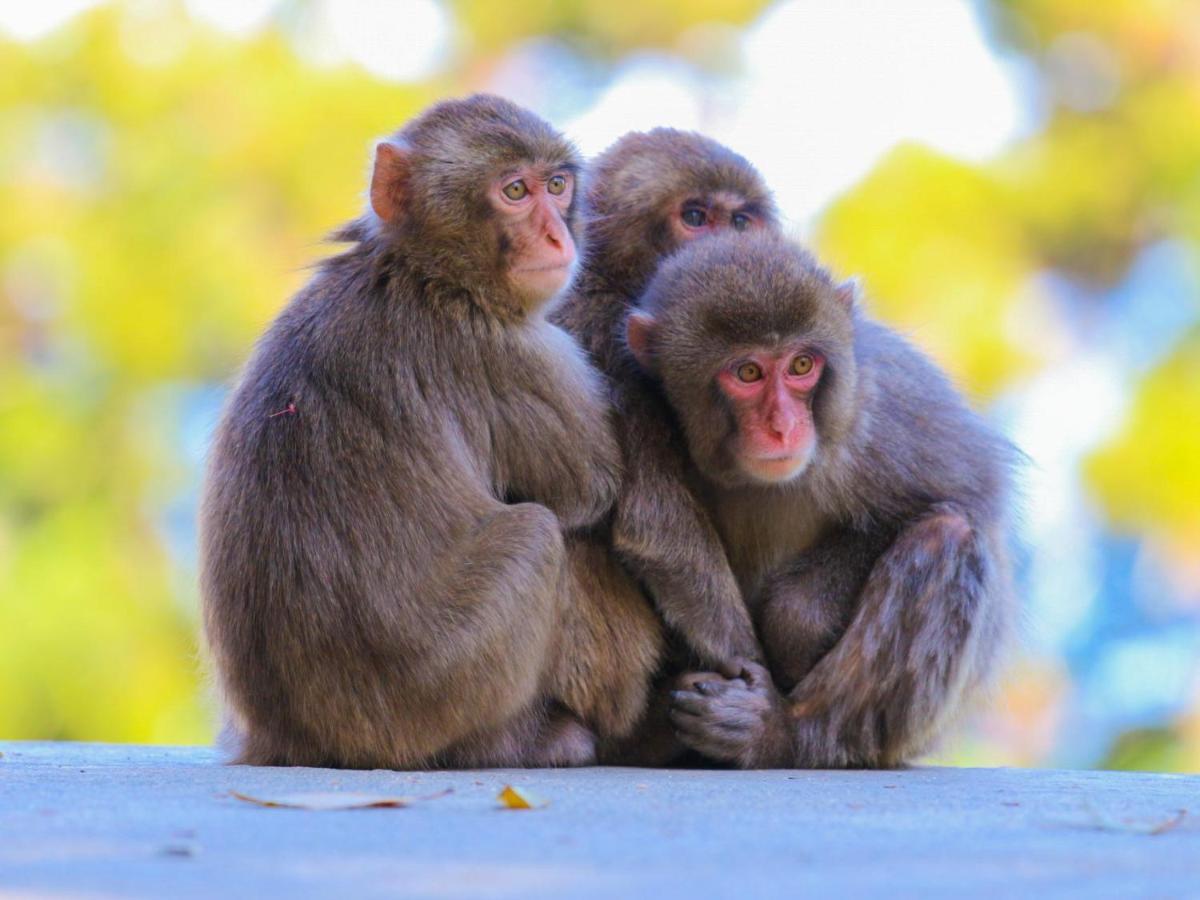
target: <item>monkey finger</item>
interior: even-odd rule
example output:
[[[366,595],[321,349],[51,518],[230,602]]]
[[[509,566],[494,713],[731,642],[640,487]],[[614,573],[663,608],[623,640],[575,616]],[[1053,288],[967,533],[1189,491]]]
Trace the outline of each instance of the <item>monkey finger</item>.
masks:
[[[671,694],[671,711],[683,711],[698,716],[702,716],[709,710],[710,704],[708,699],[696,693],[681,691],[676,691]]]
[[[730,760],[736,758],[744,751],[745,745],[743,741],[715,732],[703,730],[682,730],[677,731],[677,736],[680,741],[694,750],[708,757],[719,760]]]
[[[742,660],[740,670],[737,677],[750,686],[755,687],[764,686],[771,683],[771,676],[767,669],[757,662],[750,660]]]
[[[668,714],[671,720],[677,727],[689,730],[695,733],[705,732],[714,735],[732,735],[745,733],[746,729],[743,725],[733,720],[727,720],[724,716],[709,709],[698,711],[691,709],[673,707]]]
[[[745,660],[739,657],[731,661],[723,661],[717,664],[717,670],[721,676],[727,679],[737,678],[743,672]]]
[[[676,734],[688,744],[704,739],[708,732],[702,717],[677,710],[672,710],[669,714],[669,719]]]
[[[694,690],[696,685],[701,682],[718,680],[722,679],[725,675],[715,672],[690,672],[679,676],[676,680],[676,689],[685,690]]]

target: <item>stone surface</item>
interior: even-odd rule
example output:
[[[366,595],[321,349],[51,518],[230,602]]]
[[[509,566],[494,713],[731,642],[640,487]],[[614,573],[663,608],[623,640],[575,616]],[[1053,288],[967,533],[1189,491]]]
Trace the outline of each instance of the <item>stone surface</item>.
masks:
[[[1122,773],[930,768],[884,772],[781,771],[751,772],[608,769],[415,773],[226,767],[208,749],[47,743],[0,743],[0,897],[413,897],[741,898],[818,896],[959,897],[1015,896],[1200,897],[1200,777]],[[268,799],[296,792],[341,791],[424,796],[449,787],[454,793],[404,808],[327,811],[264,808],[231,797],[230,790]],[[503,811],[495,798],[506,783],[537,792],[550,806],[534,811]]]

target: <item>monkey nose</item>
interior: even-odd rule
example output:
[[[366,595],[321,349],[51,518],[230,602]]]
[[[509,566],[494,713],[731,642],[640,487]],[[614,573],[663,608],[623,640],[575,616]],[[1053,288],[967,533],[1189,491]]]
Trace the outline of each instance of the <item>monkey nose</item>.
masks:
[[[566,232],[557,232],[553,230],[547,230],[546,237],[548,243],[561,258],[563,265],[569,265],[574,261],[576,254],[574,243]]]
[[[781,442],[787,443],[794,433],[797,423],[795,417],[782,413],[778,412],[770,418],[770,428],[779,438]]]

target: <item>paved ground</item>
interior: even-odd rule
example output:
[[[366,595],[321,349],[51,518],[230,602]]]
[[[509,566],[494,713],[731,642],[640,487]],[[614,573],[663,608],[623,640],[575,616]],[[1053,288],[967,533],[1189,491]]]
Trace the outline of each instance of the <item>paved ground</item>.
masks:
[[[880,895],[896,897],[1075,896],[1200,898],[1200,777],[1054,771],[919,769],[900,772],[735,772],[613,769],[412,773],[225,767],[207,749],[40,743],[0,743],[0,897],[340,897],[480,897],[729,898]],[[449,788],[454,792],[404,808],[319,811],[261,807],[232,797],[230,790],[268,800],[296,792],[344,791],[423,796]],[[550,806],[532,811],[501,810],[495,796],[506,783],[537,792]]]

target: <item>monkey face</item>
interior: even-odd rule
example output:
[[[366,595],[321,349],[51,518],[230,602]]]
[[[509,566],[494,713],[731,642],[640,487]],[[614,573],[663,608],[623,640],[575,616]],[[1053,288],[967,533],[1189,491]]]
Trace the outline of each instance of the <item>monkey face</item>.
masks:
[[[551,167],[522,166],[494,180],[489,187],[488,198],[501,233],[501,246],[505,248],[507,275],[515,291],[533,307],[542,305],[566,285],[571,275],[577,256],[575,244],[566,220],[574,193],[574,175],[570,170]]]
[[[661,127],[651,131],[626,134],[591,163],[586,181],[588,266],[601,273],[604,281],[630,296],[641,292],[663,258],[703,236],[731,232],[778,231],[780,225],[771,195],[760,175],[747,160],[706,136]]]
[[[472,296],[489,310],[519,315],[540,307],[567,283],[575,263],[577,224],[575,177],[582,164],[574,147],[540,118],[499,97],[479,96],[441,103],[422,114],[394,136],[377,145],[369,196],[379,235],[401,251],[407,267],[426,279]]]
[[[805,470],[816,448],[817,434],[812,415],[812,403],[825,363],[824,356],[800,343],[781,350],[763,347],[739,355],[719,371],[715,379],[718,389],[730,407],[736,424],[729,453],[732,462],[751,482],[782,483],[797,477]]]
[[[857,366],[855,351],[855,302],[852,284],[838,285],[805,251],[766,230],[744,235],[729,230],[705,240],[689,243],[662,264],[626,325],[627,346],[643,370],[657,379],[683,430],[693,463],[709,480],[728,486],[747,484],[782,484],[800,478],[845,432],[853,416]]]

